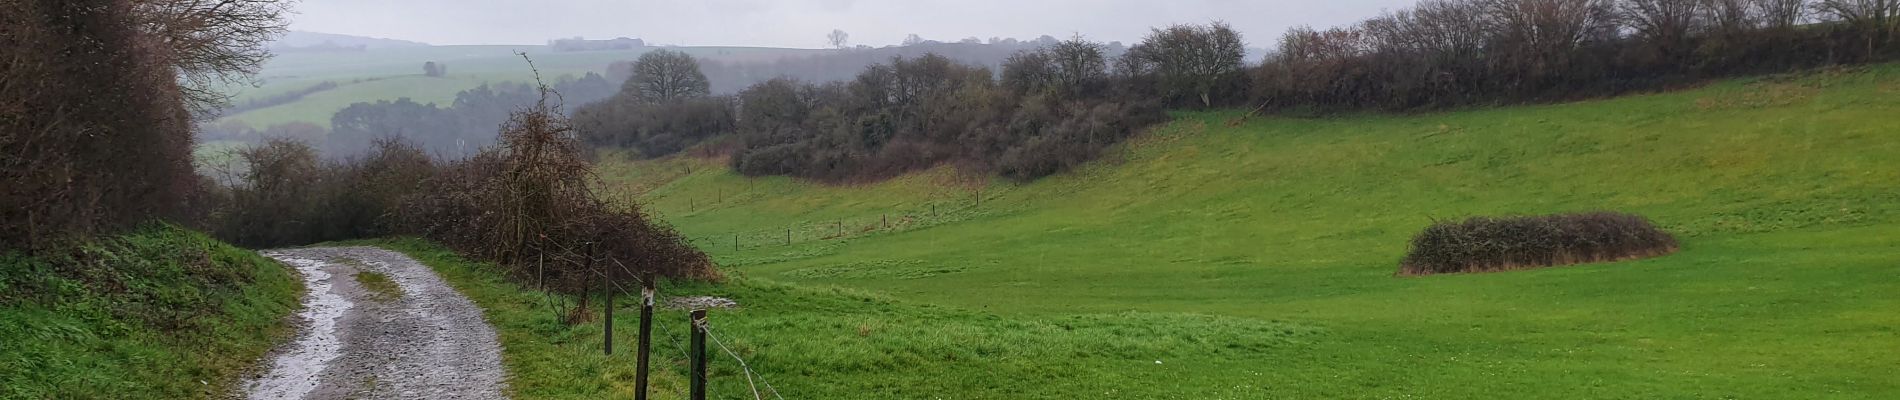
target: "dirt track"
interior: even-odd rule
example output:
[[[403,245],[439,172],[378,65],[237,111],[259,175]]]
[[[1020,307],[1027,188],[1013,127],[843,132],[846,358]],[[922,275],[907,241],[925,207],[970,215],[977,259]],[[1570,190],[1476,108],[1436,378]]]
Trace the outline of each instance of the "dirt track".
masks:
[[[305,309],[299,313],[300,330],[294,341],[275,350],[243,385],[244,395],[251,399],[505,399],[505,373],[500,364],[500,350],[494,329],[485,322],[479,308],[444,283],[433,271],[402,254],[374,248],[354,247],[277,250],[263,253],[298,270],[306,281]],[[401,289],[398,296],[366,288],[353,277],[362,270],[385,274]]]

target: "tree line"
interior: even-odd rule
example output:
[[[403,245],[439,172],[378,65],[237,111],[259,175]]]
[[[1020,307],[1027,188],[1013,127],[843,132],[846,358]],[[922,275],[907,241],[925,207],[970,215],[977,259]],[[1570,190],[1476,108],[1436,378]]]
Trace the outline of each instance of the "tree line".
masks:
[[[500,82],[458,92],[450,104],[421,103],[409,98],[354,103],[333,114],[326,125],[297,122],[272,125],[259,129],[238,121],[227,121],[199,126],[199,138],[206,140],[229,140],[258,145],[276,139],[294,139],[314,146],[324,158],[341,159],[364,154],[373,148],[377,140],[388,137],[401,137],[430,154],[446,159],[468,157],[495,143],[495,130],[513,111],[537,103],[539,96],[537,87],[528,83]],[[562,94],[564,101],[577,104],[597,101],[608,97],[617,91],[617,86],[600,74],[589,73],[581,77],[563,76],[550,85],[551,90]],[[334,87],[334,83],[326,82],[311,89]]]
[[[1475,105],[1557,101],[1665,88],[1718,77],[1894,59],[1900,55],[1900,0],[1425,0],[1416,6],[1334,29],[1293,28],[1280,37],[1278,50],[1249,66],[1243,36],[1224,23],[1155,28],[1140,42],[1125,49],[1077,37],[1016,51],[992,67],[959,62],[932,52],[869,64],[845,79],[774,77],[724,97],[706,70],[727,74],[731,66],[706,67],[682,52],[658,51],[623,67],[632,78],[612,99],[580,108],[576,130],[590,146],[632,148],[638,156],[659,157],[723,137],[735,170],[748,175],[786,175],[829,181],[876,179],[943,164],[967,165],[1015,179],[1034,179],[1074,167],[1147,126],[1166,120],[1161,109],[1244,107],[1268,112],[1413,111]],[[692,89],[666,99],[649,95],[653,78],[672,74],[691,77]],[[738,82],[761,77],[758,71],[727,78]],[[827,59],[834,73],[848,58]],[[839,47],[849,36],[833,32]]]
[[[716,137],[734,139],[733,168],[748,175],[788,175],[830,181],[878,179],[946,163],[962,163],[1019,179],[1035,179],[1078,165],[1147,126],[1166,120],[1165,107],[1221,107],[1244,97],[1244,46],[1238,33],[1223,23],[1156,28],[1143,42],[1111,56],[1111,46],[1078,37],[1010,55],[1000,62],[1001,73],[932,53],[870,65],[846,81],[815,83],[781,77],[755,84],[731,96],[713,96],[706,75],[691,55],[663,50],[647,54],[632,65],[632,77],[612,99],[580,108],[576,114],[577,133],[591,146],[629,148],[648,158],[671,154]],[[693,83],[674,97],[655,96],[656,89],[673,80]]]
[[[1900,0],[1426,0],[1409,9],[1390,12],[1347,26],[1322,30],[1303,27],[1290,30],[1279,39],[1279,50],[1253,73],[1259,102],[1282,108],[1413,110],[1484,104],[1554,101],[1659,89],[1719,77],[1893,59],[1898,52],[1893,39],[1900,30]]]

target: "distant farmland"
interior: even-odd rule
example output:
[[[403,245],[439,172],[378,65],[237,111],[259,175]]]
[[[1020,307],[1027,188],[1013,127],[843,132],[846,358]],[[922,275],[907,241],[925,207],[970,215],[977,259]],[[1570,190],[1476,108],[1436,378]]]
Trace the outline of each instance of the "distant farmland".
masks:
[[[307,122],[327,126],[332,114],[352,103],[410,98],[423,103],[433,102],[445,106],[452,102],[456,93],[488,83],[532,81],[534,75],[516,52],[526,52],[533,58],[544,79],[552,80],[564,75],[578,76],[589,72],[604,73],[610,63],[635,59],[650,49],[613,51],[555,52],[542,45],[507,46],[483,45],[479,46],[443,46],[375,49],[359,52],[284,52],[267,62],[259,76],[261,87],[235,87],[230,89],[236,103],[279,95],[328,81],[337,83],[339,87],[306,96],[300,101],[223,117],[227,120],[243,122],[259,129],[272,125],[293,122]],[[809,53],[813,50],[737,47],[686,47],[674,48],[711,60],[738,61],[769,61],[783,56]],[[440,78],[423,76],[423,64],[431,61],[447,65],[448,75]]]

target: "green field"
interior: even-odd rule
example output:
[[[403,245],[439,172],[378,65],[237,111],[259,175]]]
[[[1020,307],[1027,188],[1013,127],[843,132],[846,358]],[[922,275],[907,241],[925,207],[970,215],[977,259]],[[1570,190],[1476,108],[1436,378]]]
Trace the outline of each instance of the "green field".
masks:
[[[257,129],[290,122],[308,122],[327,127],[333,114],[353,103],[410,98],[420,102],[448,106],[458,92],[488,83],[532,81],[533,73],[516,52],[525,52],[532,56],[544,79],[552,80],[564,75],[580,76],[590,72],[603,73],[612,62],[635,60],[647,50],[576,52],[554,52],[543,46],[470,45],[374,49],[362,52],[285,52],[274,57],[263,66],[258,76],[261,83],[258,87],[239,86],[226,89],[236,104],[310,87],[327,80],[341,85],[336,89],[312,94],[297,102],[226,116],[227,120],[241,121]],[[676,49],[710,60],[731,61],[770,60],[811,50],[737,47],[684,47]],[[448,75],[444,77],[423,77],[423,64],[431,60],[448,66]]]
[[[1405,116],[1371,115],[1307,119],[1260,117],[1240,122],[1240,112],[1186,113],[1086,169],[1026,184],[973,179],[945,168],[872,185],[838,186],[736,176],[716,160],[680,159],[605,163],[601,176],[641,197],[723,264],[735,283],[677,289],[673,292],[728,294],[747,307],[715,314],[715,321],[789,398],[1900,398],[1900,243],[1900,64],[1851,70],[1723,82],[1695,90],[1556,105],[1511,107]],[[1394,277],[1408,238],[1436,218],[1619,210],[1648,216],[1682,239],[1682,252],[1657,259],[1493,274]],[[748,389],[729,369],[714,388],[730,397]]]

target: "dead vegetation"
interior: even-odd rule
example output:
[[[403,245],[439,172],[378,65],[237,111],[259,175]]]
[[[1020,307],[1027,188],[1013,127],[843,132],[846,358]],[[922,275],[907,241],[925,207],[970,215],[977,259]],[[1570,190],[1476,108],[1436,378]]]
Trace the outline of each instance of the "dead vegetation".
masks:
[[[157,218],[183,217],[200,182],[190,166],[191,142],[190,119],[172,71],[174,57],[165,44],[139,32],[134,2],[114,0],[0,0],[0,59],[0,149],[6,149],[0,163],[0,219],[0,249],[39,248],[67,239],[107,233]]]
[[[1608,212],[1515,217],[1475,217],[1462,221],[1437,222],[1412,239],[1410,252],[1400,263],[1399,275],[1423,275],[1445,273],[1491,272],[1586,263],[1618,261],[1661,256],[1677,251],[1678,243],[1674,237],[1656,227],[1647,219],[1636,215]]]

